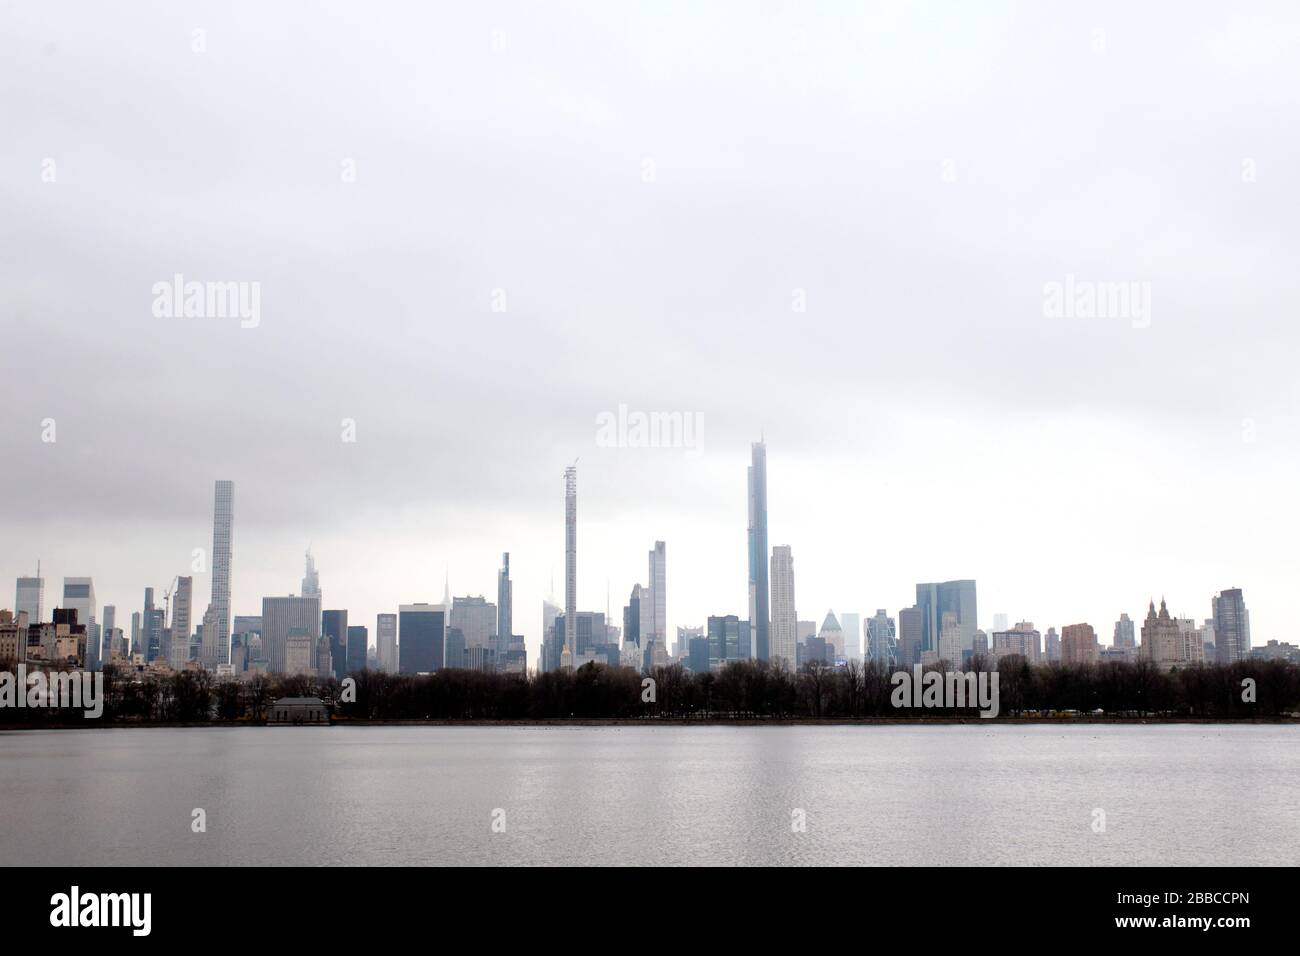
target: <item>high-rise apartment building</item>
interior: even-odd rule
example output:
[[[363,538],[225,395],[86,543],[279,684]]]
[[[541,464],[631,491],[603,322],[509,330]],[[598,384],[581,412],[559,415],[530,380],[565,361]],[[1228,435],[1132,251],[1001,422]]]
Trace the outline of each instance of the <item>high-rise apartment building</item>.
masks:
[[[1093,627],[1085,623],[1064,626],[1061,633],[1061,664],[1068,665],[1092,664],[1098,662],[1099,652],[1098,641]]]
[[[171,598],[171,618],[170,639],[168,657],[170,666],[177,670],[183,669],[190,658],[191,646],[193,596],[193,576],[178,576]]]
[[[510,569],[509,552],[502,555],[502,565],[498,573],[497,620],[495,632],[498,655],[503,656],[509,649],[513,638],[512,621],[512,602],[513,586],[510,577]]]
[[[779,545],[771,548],[771,608],[768,656],[758,653],[758,659],[768,659],[775,663],[781,659],[793,670],[797,665],[798,622],[795,600],[795,587],[792,550],[789,545]],[[762,637],[756,634],[756,640],[761,641]],[[763,623],[760,617],[759,626]]]
[[[231,623],[231,571],[233,536],[233,481],[219,480],[215,484],[213,540],[211,560],[211,590],[212,630],[205,624],[203,642],[204,656],[217,664],[229,662]]]
[[[1238,588],[1231,588],[1221,592],[1212,599],[1213,635],[1217,664],[1231,664],[1249,658],[1251,651],[1248,618],[1242,590]]]
[[[1031,664],[1041,663],[1042,652],[1039,632],[1032,623],[1021,621],[1013,628],[993,632],[991,652],[995,660],[1000,660],[1004,657],[1013,655],[1022,657]]]
[[[666,652],[667,648],[666,639],[667,635],[666,612],[666,547],[664,541],[656,541],[654,547],[649,553],[649,587],[650,593],[649,612],[649,633],[642,635],[644,643],[647,638],[659,644]]]
[[[1114,624],[1113,639],[1113,647],[1118,648],[1132,649],[1136,647],[1136,637],[1135,624],[1127,613],[1121,613],[1119,620]]]
[[[924,613],[920,607],[913,607],[900,609],[898,620],[898,641],[899,665],[906,667],[911,667],[921,662],[924,642]]]
[[[577,650],[577,554],[577,489],[576,466],[569,466],[564,472],[565,484],[565,607],[562,657],[565,651],[569,656],[568,666],[572,668]]]
[[[770,609],[768,536],[766,447],[762,440],[751,444],[751,463],[747,469],[748,499],[748,521],[749,616],[754,659],[768,660],[771,654],[770,637]],[[788,661],[794,666],[794,646],[789,645]]]

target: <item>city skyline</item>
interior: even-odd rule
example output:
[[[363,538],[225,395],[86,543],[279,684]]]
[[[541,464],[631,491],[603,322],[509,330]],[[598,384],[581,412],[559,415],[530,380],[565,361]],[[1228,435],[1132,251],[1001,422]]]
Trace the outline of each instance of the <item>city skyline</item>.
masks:
[[[1047,625],[1138,616],[1163,593],[1175,613],[1208,617],[1203,598],[1235,583],[1249,590],[1255,639],[1288,639],[1300,515],[1285,506],[1300,465],[1296,427],[1294,250],[1285,210],[1300,207],[1300,180],[1286,174],[1300,132],[1275,118],[1291,109],[1293,8],[1274,5],[1269,23],[1124,8],[1108,25],[1005,10],[907,10],[780,11],[718,23],[707,8],[643,18],[609,10],[599,26],[538,11],[411,10],[381,46],[354,42],[375,27],[364,10],[342,8],[314,23],[311,43],[289,19],[265,18],[251,31],[237,10],[211,9],[203,54],[171,17],[29,8],[0,37],[0,67],[16,90],[38,76],[44,101],[17,99],[0,153],[7,176],[5,339],[0,365],[4,444],[18,459],[0,499],[4,575],[94,576],[97,594],[129,617],[146,582],[161,590],[211,541],[212,478],[237,483],[233,610],[255,614],[262,596],[296,591],[310,543],[329,603],[366,623],[399,601],[436,601],[449,569],[455,591],[492,594],[501,551],[511,551],[517,620],[535,652],[540,601],[565,573],[556,545],[555,480],[578,455],[583,470],[578,608],[597,608],[644,577],[646,548],[669,543],[669,627],[746,610],[744,458],[756,437],[768,441],[768,542],[793,547],[804,617],[906,606],[917,581],[980,580],[980,608]],[[200,281],[260,282],[261,321],[155,316],[152,287],[179,274]],[[1091,281],[1150,284],[1150,321],[1048,314],[1043,290]],[[600,442],[600,420],[621,409],[691,415],[695,448]],[[194,619],[204,614],[212,582],[194,575]],[[432,124],[425,91],[457,89]],[[237,126],[275,161],[250,166]],[[104,70],[98,50],[132,50]],[[347,70],[321,54],[346,49]],[[93,137],[76,120],[98,115]]]
[[[302,640],[311,639],[311,660],[316,660],[315,640],[324,640],[333,656],[333,676],[341,678],[344,666],[355,666],[359,638],[379,656],[379,643],[393,612],[386,610],[375,613],[374,642],[369,642],[369,625],[349,626],[349,608],[324,608],[318,568],[309,545],[299,594],[264,595],[261,601],[263,618],[276,609],[263,636],[263,655],[276,673],[284,671],[289,623],[306,628]],[[900,605],[895,612],[900,622],[908,614],[915,615],[913,653],[924,650],[958,663],[963,653],[997,652],[1009,619],[1006,612],[989,613],[987,626],[976,614],[976,579],[963,579],[939,583],[916,583],[914,605]],[[521,635],[529,669],[546,668],[543,648],[552,614],[552,593],[543,600],[543,622],[534,641],[528,634],[507,636],[502,643],[491,642],[502,621],[513,616],[513,582],[510,578],[509,552],[504,552],[496,576],[498,604],[487,603],[482,592],[451,599],[449,573],[444,574],[444,595],[441,604],[416,601],[413,605],[439,611],[444,636],[449,638],[453,627],[466,647],[490,647],[501,654]],[[789,545],[769,546],[771,621],[779,619],[766,655],[760,650],[751,620],[744,620],[743,646],[749,648],[747,656],[756,659],[784,659],[791,667],[797,664],[796,646],[802,650],[804,638],[817,636],[815,621],[800,620],[794,582],[793,552]],[[210,663],[219,644],[208,630],[218,625],[223,613],[228,623],[233,530],[233,481],[217,479],[213,519],[214,566],[213,603],[204,617],[205,631],[198,658]],[[643,649],[655,639],[668,656],[680,656],[686,649],[666,640],[674,628],[698,626],[665,623],[666,543],[659,539],[649,553],[648,588],[635,583],[632,593],[633,607],[624,608],[622,643],[627,644],[626,614],[635,609],[638,591],[642,594],[636,643]],[[1167,620],[1189,627],[1205,625],[1209,639],[1218,630],[1229,638],[1220,642],[1215,655],[1220,662],[1239,659],[1245,649],[1267,643],[1267,639],[1252,639],[1250,615],[1243,602],[1241,588],[1233,587],[1212,594],[1210,616],[1175,614]],[[560,666],[571,666],[575,658],[570,649],[594,643],[590,636],[579,640],[576,631],[586,612],[573,613],[577,584],[577,465],[564,469],[566,600],[571,612],[565,616],[564,630],[558,637]],[[141,636],[160,657],[180,662],[184,652],[166,645],[173,620],[189,621],[193,577],[177,576],[166,590],[167,606],[158,610],[159,620],[152,620],[154,586],[146,586]],[[749,529],[746,563],[749,580],[748,602],[751,613],[756,606],[754,564],[757,541],[755,514],[762,514],[761,525],[766,525],[766,507],[755,509],[756,465],[760,476],[761,498],[765,505],[766,447],[762,441],[751,445],[751,463],[747,470]],[[1081,621],[1061,625],[1063,637],[1086,629],[1094,649],[1131,648],[1127,635],[1120,641],[1121,629],[1133,625],[1126,610],[1115,617],[1115,644],[1105,644],[1096,637],[1108,628]],[[846,640],[831,606],[827,611],[820,635],[826,645],[834,644],[843,659]],[[1189,652],[1191,632],[1171,632],[1167,640],[1183,648],[1175,657],[1188,662],[1204,659],[1198,638],[1195,653]],[[16,577],[16,608],[35,600],[37,579],[22,575]],[[1049,646],[1044,648],[1035,628],[1031,661],[1056,661],[1051,644],[1058,627],[1048,626]],[[73,586],[94,601],[93,577],[65,577],[64,592]],[[98,606],[90,607],[88,616],[82,598],[69,605],[80,609],[80,619],[97,636]],[[868,657],[874,643],[867,630],[868,621],[855,643]],[[466,617],[468,605],[476,605],[493,620],[479,620],[483,614]],[[164,621],[175,584],[179,586],[173,615]],[[888,643],[906,658],[909,645],[897,640]],[[857,622],[861,615],[840,605],[840,614]],[[610,626],[619,626],[620,617],[600,615]],[[104,601],[104,617],[111,617],[116,606]],[[883,620],[891,627],[897,626],[886,607]],[[195,554],[194,566],[202,566],[209,557]],[[1076,651],[1066,649],[1066,660],[1080,660]],[[1163,593],[1160,600],[1162,621],[1166,619],[1166,603]],[[229,661],[229,638],[225,639],[226,653],[215,660]],[[100,638],[105,644],[111,636],[111,623]],[[1035,627],[1028,620],[1011,630]],[[415,611],[415,607],[398,604],[401,612]],[[1162,644],[1157,655],[1170,656]],[[133,651],[137,649],[134,632],[130,642]],[[1147,602],[1153,616],[1155,598]],[[706,618],[727,617],[727,611]],[[218,602],[225,604],[224,611],[217,611]],[[314,613],[314,626],[306,623]],[[1144,655],[1151,651],[1144,641]]]

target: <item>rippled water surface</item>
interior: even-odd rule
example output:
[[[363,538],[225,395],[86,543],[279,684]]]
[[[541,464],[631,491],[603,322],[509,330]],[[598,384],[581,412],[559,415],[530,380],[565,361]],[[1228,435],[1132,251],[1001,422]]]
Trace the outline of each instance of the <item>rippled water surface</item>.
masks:
[[[499,727],[155,728],[0,733],[0,856],[5,864],[1043,864],[1300,864],[1300,727],[1283,725],[955,726],[830,727]],[[206,811],[206,833],[192,833],[193,809]]]

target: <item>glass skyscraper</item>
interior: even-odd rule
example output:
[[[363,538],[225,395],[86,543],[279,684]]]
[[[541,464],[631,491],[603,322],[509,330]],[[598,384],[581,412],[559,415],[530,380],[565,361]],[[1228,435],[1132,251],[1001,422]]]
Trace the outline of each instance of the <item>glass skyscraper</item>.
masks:
[[[751,463],[748,469],[748,515],[749,619],[751,628],[753,656],[759,660],[770,660],[769,627],[769,568],[767,514],[766,448],[763,441],[751,444]]]

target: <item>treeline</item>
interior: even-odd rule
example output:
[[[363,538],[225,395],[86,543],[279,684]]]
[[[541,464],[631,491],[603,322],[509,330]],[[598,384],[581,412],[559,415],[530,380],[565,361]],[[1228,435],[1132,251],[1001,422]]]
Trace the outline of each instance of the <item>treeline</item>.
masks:
[[[632,669],[589,664],[573,672],[513,675],[451,669],[420,677],[363,671],[352,674],[350,684],[307,676],[255,677],[247,681],[217,681],[207,672],[190,671],[144,680],[106,668],[104,715],[94,723],[175,722],[259,722],[267,719],[272,703],[280,697],[320,697],[340,720],[460,720],[635,719],[840,719],[973,716],[978,712],[893,707],[891,669],[872,663],[833,668],[813,662],[796,673],[784,667],[748,661],[729,664],[718,672],[695,675],[676,663],[643,676]],[[1300,711],[1300,666],[1282,661],[1245,662],[1229,666],[1203,665],[1165,673],[1146,661],[1073,666],[1031,666],[1020,657],[1003,658],[998,668],[1000,716],[1069,711],[1087,715],[1099,710],[1110,716],[1236,718],[1275,717]],[[41,709],[0,710],[0,723],[79,723],[79,714]]]

